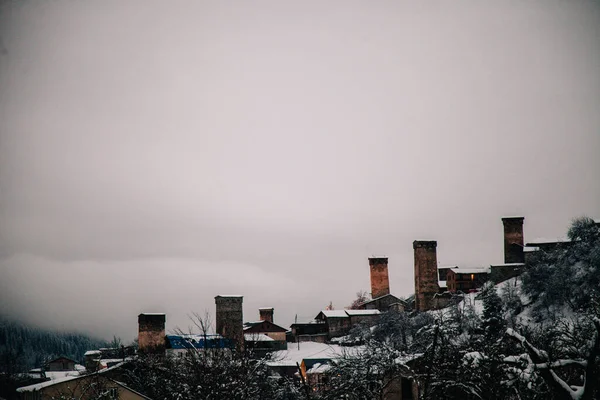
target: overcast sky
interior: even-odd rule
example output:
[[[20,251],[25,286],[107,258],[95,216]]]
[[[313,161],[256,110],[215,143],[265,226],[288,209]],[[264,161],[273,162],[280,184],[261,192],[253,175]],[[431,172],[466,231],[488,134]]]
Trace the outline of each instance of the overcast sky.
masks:
[[[275,306],[275,322],[287,327],[296,318],[307,320],[332,301],[336,309],[349,305],[359,290],[369,290],[368,256],[389,256],[391,292],[402,297],[413,293],[413,239],[437,240],[439,264],[482,266],[503,261],[502,215],[524,215],[526,239],[563,236],[573,216],[600,217],[600,2],[587,0],[359,1],[2,1],[0,5],[0,313],[45,327],[82,331],[110,339],[114,333],[128,342],[137,335],[137,314],[144,311],[167,312],[167,330],[189,326],[187,314],[214,310],[214,295],[244,294],[244,319],[257,320],[259,306]]]

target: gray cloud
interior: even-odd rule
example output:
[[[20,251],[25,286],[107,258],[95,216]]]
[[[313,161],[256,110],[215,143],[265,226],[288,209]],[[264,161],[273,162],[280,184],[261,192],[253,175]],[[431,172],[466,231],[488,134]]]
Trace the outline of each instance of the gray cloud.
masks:
[[[339,307],[350,303],[356,291],[369,288],[367,257],[376,253],[389,255],[392,291],[403,296],[412,291],[412,239],[437,239],[440,263],[488,264],[502,259],[500,215],[524,214],[526,237],[562,235],[571,217],[583,214],[600,216],[600,158],[600,50],[600,8],[595,1],[531,1],[484,2],[467,0],[445,4],[269,2],[260,7],[245,3],[77,2],[3,2],[0,9],[0,36],[6,52],[0,55],[0,260],[2,312],[52,327],[75,328],[110,336],[112,331],[128,337],[135,333],[135,315],[145,307],[166,309],[172,322],[182,326],[189,311],[214,308],[213,295],[233,290],[245,295],[246,319],[252,319],[257,306],[274,305],[280,322],[289,324],[296,313],[309,317],[330,301]],[[69,297],[51,297],[66,286]]]

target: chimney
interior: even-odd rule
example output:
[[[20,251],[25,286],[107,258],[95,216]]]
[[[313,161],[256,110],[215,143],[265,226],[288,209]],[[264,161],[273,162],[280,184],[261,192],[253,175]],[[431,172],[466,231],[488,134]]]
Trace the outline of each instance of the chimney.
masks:
[[[389,283],[388,268],[388,258],[369,258],[370,271],[371,291],[371,295],[373,299],[386,295],[390,293]]]
[[[138,334],[138,351],[142,353],[163,353],[165,349],[165,327],[166,315],[162,313],[143,313],[138,315],[138,325],[139,329]]]
[[[215,297],[216,310],[216,332],[225,338],[230,339],[235,343],[238,348],[242,349],[244,344],[243,325],[243,311],[242,307],[243,301],[243,296],[219,296],[221,295]]]
[[[434,297],[439,291],[437,267],[437,255],[436,253],[437,241],[413,241],[414,257],[415,296],[415,309],[418,311],[426,311],[432,309]]]
[[[272,308],[259,308],[259,313],[261,322],[262,321],[267,321],[273,323],[274,309],[274,308],[270,307]]]
[[[523,225],[524,217],[503,217],[502,220],[504,227],[504,261],[506,264],[511,263],[524,263],[524,254],[523,250],[524,244]]]

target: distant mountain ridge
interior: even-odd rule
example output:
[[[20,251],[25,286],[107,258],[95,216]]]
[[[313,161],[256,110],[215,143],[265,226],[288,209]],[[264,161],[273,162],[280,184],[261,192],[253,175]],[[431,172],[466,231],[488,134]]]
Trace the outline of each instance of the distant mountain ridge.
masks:
[[[84,353],[88,350],[107,346],[107,342],[93,338],[84,334],[59,332],[28,326],[23,323],[0,315],[0,365],[19,370],[14,372],[23,372],[35,367],[39,367],[46,361],[59,356],[68,357],[78,362],[82,362]]]

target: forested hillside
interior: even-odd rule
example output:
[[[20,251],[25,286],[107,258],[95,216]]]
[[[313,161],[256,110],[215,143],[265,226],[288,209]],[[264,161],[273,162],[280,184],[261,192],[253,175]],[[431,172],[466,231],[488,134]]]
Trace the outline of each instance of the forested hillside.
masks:
[[[30,327],[18,322],[0,316],[0,365],[3,372],[18,372],[41,366],[44,361],[59,356],[65,356],[81,362],[85,351],[106,346],[106,342],[81,334],[56,332]]]

